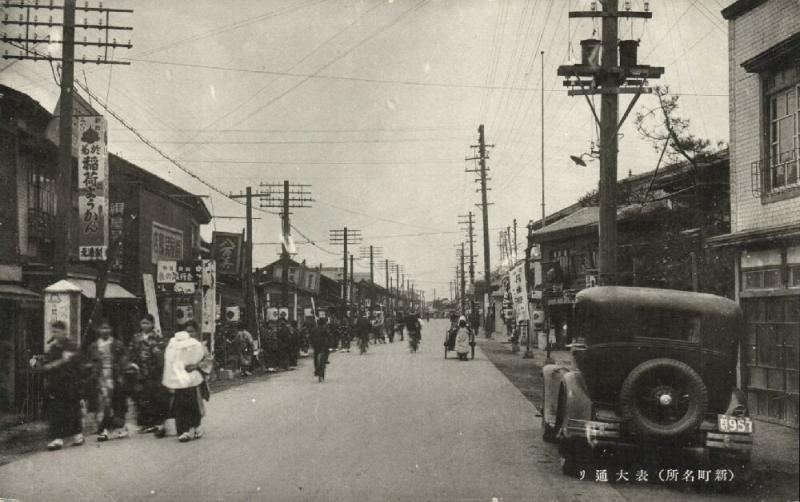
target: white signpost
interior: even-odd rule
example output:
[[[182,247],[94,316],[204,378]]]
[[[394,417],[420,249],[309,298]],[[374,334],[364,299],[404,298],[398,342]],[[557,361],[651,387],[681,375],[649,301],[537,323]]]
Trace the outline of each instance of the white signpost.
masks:
[[[62,280],[44,289],[44,346],[46,351],[52,337],[51,326],[55,321],[60,321],[66,324],[69,337],[79,345],[81,341],[80,318],[81,297],[82,289],[68,281]]]
[[[527,288],[524,263],[523,261],[511,269],[509,274],[510,284],[510,290],[513,301],[513,306],[517,322],[530,320]]]
[[[147,312],[153,316],[154,320],[154,329],[158,334],[162,333],[159,314],[154,280],[152,275],[145,273],[142,276]]]

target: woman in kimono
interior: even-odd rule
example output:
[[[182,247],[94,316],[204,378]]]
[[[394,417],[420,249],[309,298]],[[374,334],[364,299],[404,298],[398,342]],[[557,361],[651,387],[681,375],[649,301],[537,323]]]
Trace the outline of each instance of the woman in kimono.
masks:
[[[470,330],[467,324],[467,319],[462,315],[459,320],[455,338],[455,350],[458,356],[459,360],[466,361],[470,350]]]
[[[177,332],[167,346],[165,353],[164,373],[161,383],[172,392],[171,407],[171,416],[174,416],[179,442],[185,442],[203,437],[201,422],[204,411],[203,398],[208,399],[206,377],[210,372],[213,363],[204,345],[195,338],[197,331],[197,325],[193,320],[185,324],[184,331]]]
[[[102,442],[114,438],[123,438],[128,436],[128,431],[126,425],[127,401],[126,382],[127,375],[131,370],[127,353],[124,343],[113,335],[113,329],[108,319],[102,319],[94,330],[98,338],[90,344],[87,354],[91,371],[91,382],[92,394],[90,398],[90,409],[96,413],[99,429],[97,440]]]

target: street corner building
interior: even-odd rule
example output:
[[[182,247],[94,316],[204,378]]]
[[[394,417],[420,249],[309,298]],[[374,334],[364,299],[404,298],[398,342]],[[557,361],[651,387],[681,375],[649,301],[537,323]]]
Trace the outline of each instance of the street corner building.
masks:
[[[746,392],[752,413],[762,419],[798,428],[798,352],[800,348],[800,154],[800,3],[790,0],[739,0],[722,11],[729,24],[730,147],[731,233],[710,238],[709,245],[717,249],[735,250],[735,294],[744,311],[747,337],[740,352],[741,385]]]

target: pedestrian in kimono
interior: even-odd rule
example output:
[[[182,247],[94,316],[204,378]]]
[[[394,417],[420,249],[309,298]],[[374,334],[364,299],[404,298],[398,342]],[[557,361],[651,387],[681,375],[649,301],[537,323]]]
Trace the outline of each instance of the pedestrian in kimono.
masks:
[[[268,372],[275,372],[278,365],[278,345],[277,332],[275,324],[271,322],[269,322],[261,335],[261,341],[260,345],[263,351],[264,363]]]
[[[278,322],[277,327],[278,355],[278,364],[281,369],[285,370],[289,370],[290,366],[290,353],[292,345],[292,338],[291,327],[288,322],[286,312],[281,312]]]
[[[349,318],[343,317],[339,322],[337,328],[337,334],[338,342],[340,347],[340,351],[346,352],[350,352],[352,338],[351,323]]]
[[[154,331],[154,317],[147,313],[139,322],[140,331],[133,335],[128,350],[130,362],[138,370],[134,390],[134,398],[137,414],[137,422],[140,433],[147,433],[156,432],[159,426],[164,422],[167,403],[167,397],[161,384],[163,370],[164,350],[166,346],[166,342],[158,332]]]
[[[299,355],[302,344],[300,332],[297,325],[297,321],[295,320],[290,323],[290,331],[289,362],[290,368],[295,368],[297,367]]]
[[[455,338],[455,350],[458,356],[459,360],[466,361],[470,350],[471,331],[467,324],[467,319],[462,315],[459,320]]]
[[[184,331],[178,332],[169,342],[166,348],[162,384],[172,392],[170,415],[174,416],[179,442],[186,442],[200,438],[204,435],[201,423],[204,412],[203,400],[208,398],[208,391],[206,376],[210,373],[213,363],[204,345],[195,338],[197,331],[197,324],[193,321],[189,321],[184,327]]]
[[[238,358],[238,365],[242,377],[251,376],[252,374],[253,357],[255,349],[255,342],[253,336],[248,332],[244,323],[240,322],[237,326],[237,330],[234,341],[234,349]]]
[[[90,344],[87,355],[91,371],[91,381],[90,410],[95,412],[98,419],[99,431],[97,440],[102,442],[114,438],[123,438],[129,435],[126,425],[127,399],[126,387],[128,375],[131,369],[127,352],[123,342],[113,335],[113,330],[109,321],[105,319],[99,322],[94,330],[97,338]]]
[[[45,373],[45,398],[44,407],[49,426],[49,436],[51,440],[47,446],[49,450],[57,450],[63,447],[65,439],[71,439],[73,447],[84,444],[84,437],[82,433],[82,421],[80,377],[80,350],[76,343],[68,337],[67,325],[62,321],[56,321],[50,325],[52,340],[44,359],[37,368]]]

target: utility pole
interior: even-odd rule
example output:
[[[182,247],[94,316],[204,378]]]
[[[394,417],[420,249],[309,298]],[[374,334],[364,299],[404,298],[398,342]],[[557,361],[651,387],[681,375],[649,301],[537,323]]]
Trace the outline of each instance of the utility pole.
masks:
[[[287,179],[280,183],[261,183],[262,191],[258,195],[261,200],[261,208],[281,208],[280,214],[282,221],[281,278],[281,302],[283,307],[289,307],[289,263],[291,250],[290,245],[291,236],[290,209],[295,208],[310,208],[307,204],[314,201],[310,196],[309,187],[312,185],[290,183]]]
[[[462,315],[466,315],[466,289],[465,266],[465,246],[462,241],[460,251],[460,284],[461,306]]]
[[[252,279],[253,273],[253,231],[252,200],[254,196],[259,196],[259,194],[253,194],[252,187],[247,186],[244,194],[231,194],[228,198],[235,199],[245,199],[246,214],[245,255],[245,274],[242,282],[243,292],[247,307],[245,310],[245,320],[248,330],[257,334],[257,325],[254,284]]]
[[[369,247],[364,247],[360,248],[360,259],[369,259],[370,269],[370,282],[375,284],[374,270],[375,258],[383,258],[383,248],[370,245]]]
[[[354,293],[354,255],[350,253],[350,267],[349,286],[350,294],[353,295]],[[351,298],[351,300],[357,304],[357,298]]]
[[[348,257],[350,256],[348,252],[348,246],[361,243],[361,230],[348,229],[348,226],[341,229],[330,229],[329,240],[331,244],[341,244],[343,247],[343,262],[342,285],[342,298],[346,304],[350,301],[348,293]]]
[[[541,210],[542,214],[541,221],[541,228],[546,227],[545,195],[545,167],[544,163],[545,153],[545,149],[544,108],[544,51],[540,51],[541,75],[541,98],[541,109],[540,114],[541,124],[540,128],[541,132],[541,165]]]
[[[615,284],[617,274],[617,228],[616,221],[617,205],[616,190],[617,178],[618,132],[627,117],[642,93],[651,93],[652,89],[645,86],[648,79],[662,77],[664,67],[655,67],[639,64],[637,60],[638,40],[618,40],[618,18],[636,18],[649,19],[653,14],[647,10],[642,12],[629,10],[619,11],[618,0],[602,0],[602,11],[575,11],[568,13],[571,18],[602,18],[602,41],[591,39],[582,41],[582,60],[580,64],[559,66],[558,76],[568,77],[564,84],[570,87],[569,96],[583,95],[587,102],[600,129],[599,235],[598,258],[600,285]],[[620,121],[619,116],[619,94],[632,94],[633,98]],[[589,95],[601,94],[601,108],[599,117]],[[598,61],[597,50],[602,47],[602,60]]]
[[[72,200],[76,185],[72,175],[74,67],[75,63],[110,64],[130,65],[129,61],[109,59],[108,48],[132,48],[131,43],[117,43],[116,38],[108,38],[111,31],[132,30],[132,27],[115,25],[110,22],[111,13],[134,13],[131,9],[104,8],[101,3],[96,7],[91,7],[87,4],[82,7],[76,7],[76,0],[64,0],[60,5],[53,2],[17,2],[4,1],[5,16],[2,22],[4,26],[1,41],[19,49],[19,53],[15,54],[5,51],[3,59],[61,62],[60,94],[58,107],[59,123],[58,167],[55,184],[57,209],[55,217],[54,256],[54,270],[57,277],[66,277],[71,252],[78,249],[70,237],[70,228],[76,219],[72,209]],[[102,17],[98,24],[89,24],[84,17],[83,23],[76,24],[76,11],[97,13]],[[89,42],[84,34],[83,41],[75,41],[76,28],[83,32],[100,31],[100,38],[95,42]],[[75,45],[98,48],[97,54],[87,59],[86,54],[79,58],[75,58]],[[48,48],[38,49],[40,44],[61,45],[61,57],[50,54]],[[62,32],[61,40],[51,39],[50,30],[60,25]],[[61,22],[53,20],[52,11],[62,11]],[[48,21],[39,21],[40,11],[47,11]],[[12,14],[10,9],[20,9],[19,15]],[[98,302],[102,297],[102,292],[98,292]]]
[[[462,215],[459,217],[463,219],[458,222],[462,225],[462,229],[466,230],[467,236],[467,241],[469,245],[469,253],[468,257],[469,269],[469,275],[470,283],[474,288],[475,276],[475,262],[474,245],[475,241],[474,236],[474,213],[470,211],[467,215]],[[463,227],[464,224],[467,227]]]
[[[517,221],[515,217],[513,220],[513,257],[515,261],[518,253],[517,229]]]
[[[478,173],[480,177],[474,181],[480,182],[481,201],[483,228],[484,270],[485,291],[488,292],[491,288],[491,274],[490,249],[488,208],[489,204],[487,195],[488,189],[487,184],[488,179],[487,176],[488,168],[486,162],[488,158],[487,149],[493,147],[493,145],[487,145],[485,141],[484,126],[482,123],[478,128],[479,140],[478,145],[472,145],[473,148],[478,147],[478,156],[465,159],[468,160],[477,160],[479,165],[478,169],[467,169],[465,172]],[[485,324],[485,328],[488,336],[491,328]]]

